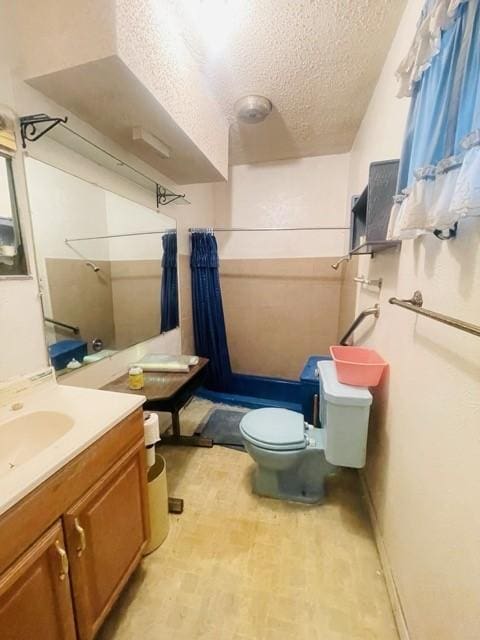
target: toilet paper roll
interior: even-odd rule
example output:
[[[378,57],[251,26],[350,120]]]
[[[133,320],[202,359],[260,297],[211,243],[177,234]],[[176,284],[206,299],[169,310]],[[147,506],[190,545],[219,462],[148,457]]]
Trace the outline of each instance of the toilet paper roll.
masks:
[[[144,413],[144,432],[145,444],[146,446],[153,445],[160,440],[159,426],[158,415],[154,413]]]
[[[156,457],[155,452],[155,446],[151,446],[146,448],[146,459],[147,467],[150,468],[155,464]]]

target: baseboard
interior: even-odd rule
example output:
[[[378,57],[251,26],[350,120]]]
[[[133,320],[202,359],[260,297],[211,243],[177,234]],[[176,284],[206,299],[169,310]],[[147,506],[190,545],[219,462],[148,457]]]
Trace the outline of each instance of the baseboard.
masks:
[[[410,636],[396,585],[389,561],[383,537],[380,529],[372,499],[363,472],[359,471],[363,494],[366,502],[375,540],[377,547],[389,597],[400,640],[410,640]]]

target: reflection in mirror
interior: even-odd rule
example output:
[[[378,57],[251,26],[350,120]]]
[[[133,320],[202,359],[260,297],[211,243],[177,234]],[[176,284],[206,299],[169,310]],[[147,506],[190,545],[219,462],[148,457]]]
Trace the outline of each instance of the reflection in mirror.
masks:
[[[23,275],[27,274],[26,262],[21,240],[12,164],[12,157],[0,153],[0,276],[19,275]]]
[[[176,233],[174,219],[45,164],[29,158],[26,167],[37,261],[42,287],[42,296],[50,358],[58,373],[99,360],[116,352],[178,326],[178,299]]]
[[[176,232],[167,232],[162,238],[163,252],[162,267],[161,306],[161,333],[164,333],[175,328],[179,325],[178,298],[177,256],[177,237]]]

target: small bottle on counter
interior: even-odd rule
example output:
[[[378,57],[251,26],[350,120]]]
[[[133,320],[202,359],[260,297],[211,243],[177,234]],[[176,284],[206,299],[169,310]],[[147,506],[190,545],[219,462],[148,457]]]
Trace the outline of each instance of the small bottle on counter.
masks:
[[[138,366],[133,366],[129,368],[128,375],[128,385],[131,390],[139,390],[143,389],[144,385],[144,374],[142,368]]]

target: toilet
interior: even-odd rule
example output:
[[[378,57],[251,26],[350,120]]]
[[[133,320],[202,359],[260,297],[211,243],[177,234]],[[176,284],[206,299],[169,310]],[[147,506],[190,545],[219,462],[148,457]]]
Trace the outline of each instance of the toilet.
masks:
[[[321,428],[315,428],[305,422],[302,413],[280,408],[264,408],[251,411],[244,416],[240,424],[240,430],[246,450],[257,464],[252,478],[254,493],[272,498],[309,503],[323,502],[325,494],[324,483],[326,476],[338,466],[361,468],[365,465],[369,415],[372,398],[368,388],[348,386],[338,382],[334,363],[330,361],[318,361]]]

